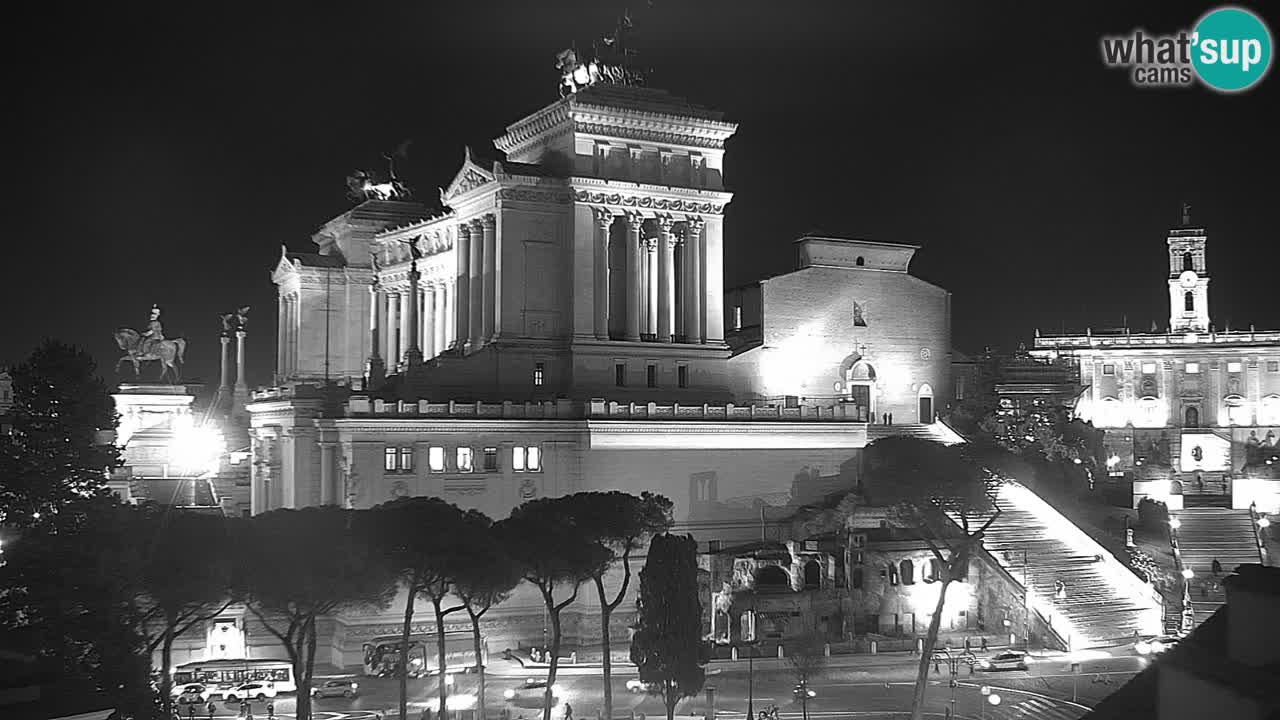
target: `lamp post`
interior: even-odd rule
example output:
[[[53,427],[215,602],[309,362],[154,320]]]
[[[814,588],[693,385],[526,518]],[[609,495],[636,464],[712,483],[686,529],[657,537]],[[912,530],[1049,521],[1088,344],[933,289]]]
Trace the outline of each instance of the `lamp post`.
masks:
[[[951,694],[950,705],[948,712],[949,717],[955,716],[955,690],[958,685],[958,669],[961,664],[969,664],[971,676],[973,672],[973,667],[978,660],[970,650],[953,656],[949,649],[945,648],[934,652],[932,659],[937,667],[939,663],[946,663],[949,670]]]

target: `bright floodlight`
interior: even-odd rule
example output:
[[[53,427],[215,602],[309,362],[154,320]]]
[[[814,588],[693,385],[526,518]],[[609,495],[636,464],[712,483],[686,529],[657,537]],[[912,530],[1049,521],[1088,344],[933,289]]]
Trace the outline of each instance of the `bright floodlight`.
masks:
[[[1172,529],[1176,529],[1180,528],[1181,524],[1180,519],[1176,517],[1173,517],[1169,519],[1169,524]]]
[[[988,701],[992,706],[997,706],[1001,703],[1001,699],[1000,694],[992,693],[986,697]]]
[[[1258,526],[1262,528],[1267,528],[1271,524],[1269,518],[1264,516],[1260,518],[1257,522]]]
[[[216,427],[209,425],[196,426],[188,422],[175,425],[169,449],[170,463],[182,473],[191,473],[202,474],[216,471],[221,456],[225,448],[223,437]]]
[[[1181,573],[1185,580],[1191,580],[1194,576],[1194,571],[1190,568],[1184,568]]]

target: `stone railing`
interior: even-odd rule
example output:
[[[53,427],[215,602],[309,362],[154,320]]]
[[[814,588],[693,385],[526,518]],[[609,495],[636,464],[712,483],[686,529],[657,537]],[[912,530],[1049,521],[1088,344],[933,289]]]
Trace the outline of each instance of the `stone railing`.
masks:
[[[508,419],[572,419],[580,416],[580,412],[576,412],[571,401],[564,399],[554,401],[515,403],[508,401],[497,403],[473,402],[432,402],[425,400],[414,402],[389,402],[360,395],[353,395],[347,401],[344,412],[348,416],[379,416],[386,417]]]
[[[1124,346],[1182,346],[1202,344],[1280,342],[1280,331],[1217,331],[1211,332],[1167,333],[1090,333],[1083,335],[1046,335],[1035,338],[1034,346],[1036,350],[1093,347]]]
[[[724,405],[682,405],[678,403],[667,405],[652,403],[619,403],[597,398],[591,400],[588,409],[588,418],[643,420],[745,421],[802,421],[857,422],[856,407],[851,405],[786,407],[780,404],[765,406],[749,405],[739,406],[731,403]]]

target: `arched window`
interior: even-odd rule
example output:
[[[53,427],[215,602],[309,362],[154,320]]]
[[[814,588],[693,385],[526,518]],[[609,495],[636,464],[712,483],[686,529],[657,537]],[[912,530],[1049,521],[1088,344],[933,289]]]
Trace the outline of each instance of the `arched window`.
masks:
[[[1194,294],[1188,291],[1184,293],[1184,310],[1188,312],[1194,311]]]
[[[804,584],[806,589],[817,589],[821,587],[821,566],[817,560],[811,560],[804,565]]]
[[[900,575],[902,584],[907,585],[911,585],[915,583],[914,566],[911,560],[905,559],[899,563]]]
[[[1258,423],[1262,425],[1280,425],[1280,396],[1276,395],[1269,395],[1261,399],[1259,406],[1259,414]]]
[[[1193,254],[1190,252],[1184,252],[1183,257],[1183,270],[1185,271],[1194,270],[1194,263]]]
[[[1123,404],[1116,398],[1112,397],[1107,397],[1102,399],[1100,406],[1100,410],[1097,424],[1101,427],[1124,427],[1128,422]]]
[[[756,574],[756,585],[758,590],[782,590],[789,589],[790,585],[788,574],[782,568],[772,565],[760,567]]]
[[[1166,418],[1163,405],[1158,398],[1148,396],[1140,399],[1137,404],[1137,411],[1134,425],[1151,428],[1164,427],[1166,423]]]
[[[1191,406],[1193,407],[1187,407],[1184,412],[1184,428],[1197,428],[1199,425],[1199,411],[1197,407]]]
[[[864,257],[858,256],[855,263],[857,267],[861,267],[865,265]]]
[[[1237,395],[1225,397],[1224,402],[1226,408],[1228,421],[1229,425],[1244,426],[1252,424],[1252,415],[1251,410],[1244,398]]]

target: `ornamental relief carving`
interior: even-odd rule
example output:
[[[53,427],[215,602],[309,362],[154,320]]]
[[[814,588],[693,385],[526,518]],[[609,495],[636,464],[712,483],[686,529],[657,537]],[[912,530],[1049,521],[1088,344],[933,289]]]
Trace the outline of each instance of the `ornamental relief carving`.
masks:
[[[463,176],[452,189],[451,196],[463,194],[489,182],[489,179],[473,169],[468,169]]]
[[[699,137],[692,135],[608,124],[576,122],[574,126],[576,131],[580,133],[652,142],[656,144],[680,145],[716,149],[722,149],[724,145],[723,141],[718,139]]]
[[[724,205],[689,200],[628,196],[612,193],[607,193],[578,190],[573,197],[579,202],[636,208],[689,213],[712,214],[716,215],[723,214]]]
[[[571,203],[574,199],[573,193],[565,191],[554,191],[510,188],[505,188],[499,191],[498,197],[504,200],[538,202],[565,204]]]

